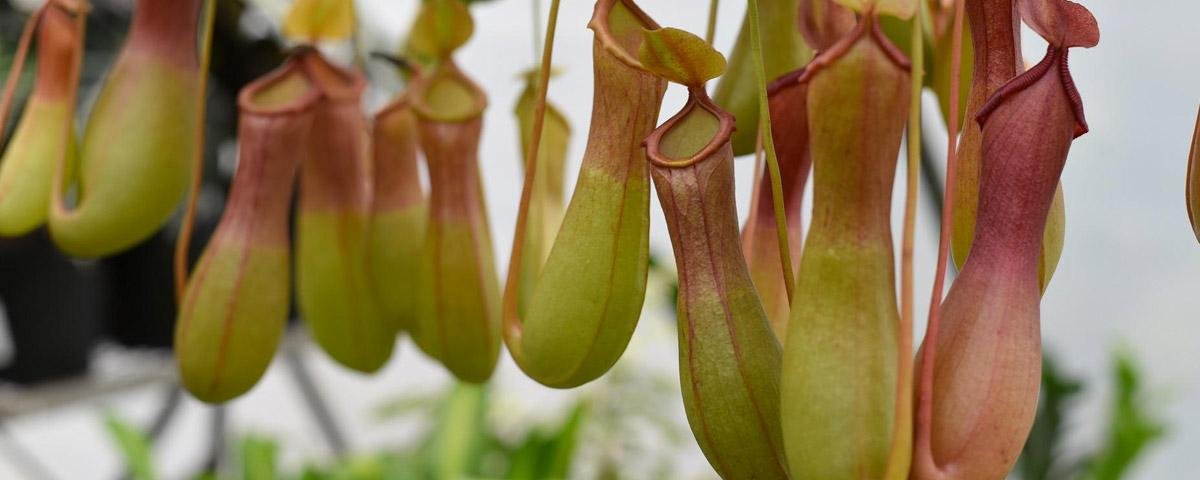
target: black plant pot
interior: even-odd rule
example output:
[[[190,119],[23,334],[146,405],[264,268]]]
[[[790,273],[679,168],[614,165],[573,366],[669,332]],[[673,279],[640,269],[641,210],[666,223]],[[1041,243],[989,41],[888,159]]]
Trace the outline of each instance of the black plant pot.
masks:
[[[8,365],[0,369],[0,379],[29,384],[81,375],[87,371],[90,354],[99,332],[99,323],[104,287],[103,275],[97,263],[70,260],[54,248],[43,228],[24,237],[0,240],[0,301],[4,305],[15,353]]]
[[[134,347],[170,347],[172,343],[176,309],[174,303],[172,263],[173,259],[173,239],[161,231],[148,240],[130,250],[103,260],[111,282],[110,296],[104,318],[105,332],[111,339],[122,345]]]
[[[104,260],[105,269],[111,282],[104,321],[106,335],[120,345],[132,347],[167,348],[172,347],[177,310],[174,295],[174,252],[178,228],[164,228],[146,241],[132,249]],[[202,208],[197,217],[189,250],[189,265],[194,264],[215,227],[217,216]]]

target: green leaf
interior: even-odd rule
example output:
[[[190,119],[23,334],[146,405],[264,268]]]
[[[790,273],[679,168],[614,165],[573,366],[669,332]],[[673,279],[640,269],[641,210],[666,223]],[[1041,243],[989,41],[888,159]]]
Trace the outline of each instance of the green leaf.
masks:
[[[417,395],[407,396],[386,401],[375,409],[374,417],[378,420],[387,420],[419,414],[426,415],[435,410],[436,406],[444,400],[442,394],[419,394]]]
[[[383,476],[384,480],[418,480],[423,479],[422,470],[424,466],[421,457],[411,453],[407,453],[402,455],[390,454],[386,454],[381,457],[383,468]]]
[[[586,403],[580,403],[573,410],[567,420],[554,438],[553,445],[553,454],[548,465],[549,469],[542,478],[567,479],[570,472],[583,423],[587,415],[588,408]]]
[[[1035,423],[1023,449],[1017,468],[1023,480],[1049,480],[1057,478],[1071,478],[1065,471],[1069,467],[1062,462],[1061,441],[1065,434],[1064,421],[1077,398],[1084,389],[1084,385],[1079,378],[1062,371],[1054,357],[1047,353],[1043,353],[1042,386]]]
[[[330,474],[325,470],[314,465],[306,465],[303,470],[299,478],[301,480],[328,480],[332,478]]]
[[[410,34],[408,47],[413,53],[436,60],[448,58],[453,52],[467,42],[473,34],[474,22],[467,7],[461,0],[427,0],[421,7]]]
[[[644,41],[638,50],[639,60],[648,71],[670,81],[692,87],[699,87],[709,80],[720,76],[726,68],[725,57],[701,38],[687,31],[669,27],[655,30],[644,30]]]
[[[111,438],[116,442],[118,449],[135,480],[157,480],[159,477],[153,465],[150,443],[146,436],[140,431],[122,420],[113,413],[107,413],[105,420],[105,426]]]
[[[381,459],[375,456],[361,456],[348,459],[340,464],[332,473],[331,480],[384,480],[385,476],[385,466]],[[458,478],[456,477],[443,477],[446,478]]]
[[[438,429],[434,434],[432,455],[436,478],[462,478],[469,473],[479,464],[482,451],[482,441],[486,435],[485,415],[488,398],[486,387],[460,382],[445,401],[445,406],[441,416]]]
[[[1096,480],[1116,480],[1124,478],[1137,459],[1141,457],[1149,446],[1161,440],[1166,435],[1166,428],[1149,409],[1145,402],[1144,393],[1141,386],[1141,372],[1132,357],[1127,353],[1117,353],[1113,372],[1116,391],[1110,418],[1106,443],[1100,452],[1092,459],[1087,477]]]
[[[586,413],[586,404],[580,403],[574,408],[561,427],[552,432],[537,430],[530,433],[518,447],[509,454],[509,469],[505,479],[510,480],[544,480],[569,478],[570,471],[580,426]]]
[[[243,480],[275,480],[280,477],[277,468],[278,445],[274,440],[264,437],[248,436],[241,441],[240,448]]]
[[[544,452],[551,443],[539,432],[535,431],[531,433],[519,447],[509,455],[510,468],[506,480],[536,480],[544,478],[549,478],[540,474],[540,467],[544,466]]]

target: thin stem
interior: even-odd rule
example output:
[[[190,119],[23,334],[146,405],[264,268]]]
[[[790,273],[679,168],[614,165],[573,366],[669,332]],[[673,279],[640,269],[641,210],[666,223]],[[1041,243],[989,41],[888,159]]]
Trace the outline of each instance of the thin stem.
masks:
[[[714,42],[716,31],[719,0],[710,0],[710,6],[708,16],[707,27],[705,37],[706,42],[711,46]]]
[[[755,170],[753,178],[758,179],[763,174],[764,150],[762,127],[760,123],[758,133],[756,134],[755,153],[754,163],[755,165]],[[757,205],[757,199],[752,199],[751,205]],[[757,193],[761,196],[761,191]]]
[[[82,74],[87,21],[86,16],[90,8],[86,3],[75,13],[75,25],[78,36],[70,73],[68,96],[68,109],[65,119],[66,124],[62,143],[63,147],[59,152],[51,187],[51,204],[52,214],[62,214],[66,212],[66,208],[64,204],[64,193],[69,182],[67,162],[73,160],[69,154],[69,147],[74,140],[74,128],[77,109],[79,85]]]
[[[13,61],[10,65],[10,71],[4,86],[3,92],[0,96],[0,140],[3,139],[10,107],[21,76],[33,34],[37,29],[45,9],[52,5],[47,3],[32,14],[27,20],[19,40]]]
[[[542,42],[543,42],[540,19],[541,19],[542,1],[540,0],[532,0],[532,13],[533,35],[532,47],[533,49],[533,58],[536,60],[542,58]]]
[[[758,0],[748,0],[748,13],[751,30],[751,43],[758,86],[758,97],[761,131],[766,153],[766,162],[771,178],[771,187],[781,261],[786,291],[790,303],[794,292],[794,279],[788,234],[788,229],[783,197],[781,174],[772,133],[766,83],[767,81],[763,56]]]
[[[518,338],[521,332],[521,323],[517,312],[524,241],[527,229],[528,215],[535,178],[547,104],[547,96],[560,0],[551,0],[547,29],[541,57],[532,128],[529,147],[526,153],[524,178],[517,219],[509,262],[503,299],[503,335],[507,343]],[[521,354],[519,349],[510,342],[509,349],[515,360],[520,364]]]
[[[914,313],[914,272],[913,268],[919,173],[921,169],[921,97],[923,89],[924,63],[922,20],[919,6],[917,15],[912,19],[910,108],[907,129],[907,153],[905,203],[902,236],[901,259],[901,283],[898,376],[893,444],[886,479],[907,479],[911,462],[912,430],[913,335]]]
[[[932,421],[934,366],[940,322],[940,309],[943,295],[950,241],[955,180],[957,172],[957,139],[959,131],[959,109],[960,77],[957,73],[961,67],[965,0],[956,0],[954,14],[950,71],[955,72],[950,81],[950,118],[948,124],[947,159],[944,188],[945,192],[940,231],[937,267],[931,296],[927,328],[923,348],[921,379],[919,393],[920,403],[918,408],[916,438],[918,450],[927,456],[919,459],[925,468],[940,471],[932,452]]]
[[[206,102],[212,40],[217,0],[208,0],[205,4],[204,28],[201,34],[200,57],[200,75],[198,81],[199,92],[196,109],[195,138],[196,142],[191,184],[179,235],[177,239],[174,255],[175,286],[176,302],[182,301],[188,277],[188,255],[193,231],[199,192],[201,187],[204,162]]]

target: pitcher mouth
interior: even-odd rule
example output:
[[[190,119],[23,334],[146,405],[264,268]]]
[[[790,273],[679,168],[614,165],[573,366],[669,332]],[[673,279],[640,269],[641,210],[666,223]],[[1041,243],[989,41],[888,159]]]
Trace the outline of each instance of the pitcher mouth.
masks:
[[[647,150],[647,158],[654,166],[668,168],[684,168],[695,164],[711,156],[729,144],[735,128],[735,120],[733,115],[723,110],[712,101],[702,87],[691,87],[688,101],[680,111],[653,132],[644,142]],[[664,138],[689,116],[696,113],[697,107],[716,118],[718,124],[715,132],[705,145],[692,155],[676,158],[663,151],[662,146]]]
[[[437,121],[455,123],[468,121],[480,117],[487,106],[487,96],[477,84],[464,74],[452,60],[447,60],[429,73],[417,76],[411,83],[408,95],[410,104],[418,116]]]
[[[605,50],[622,62],[631,67],[640,70],[644,70],[642,63],[637,59],[636,54],[638,45],[624,46],[612,31],[610,23],[610,16],[616,4],[620,3],[641,25],[644,30],[656,30],[662,28],[632,0],[601,0],[596,3],[593,15],[587,27],[593,31],[596,38]],[[630,50],[636,52],[631,55]]]
[[[293,56],[277,69],[246,86],[238,95],[238,107],[245,113],[264,116],[290,115],[304,112],[312,108],[321,98],[321,92],[312,81],[303,67],[299,58]]]

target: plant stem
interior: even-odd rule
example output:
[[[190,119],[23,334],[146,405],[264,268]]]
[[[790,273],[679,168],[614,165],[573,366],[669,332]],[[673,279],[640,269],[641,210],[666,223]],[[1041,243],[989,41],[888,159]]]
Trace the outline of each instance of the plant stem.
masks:
[[[748,13],[751,30],[751,46],[758,86],[759,119],[761,127],[763,143],[765,147],[768,170],[771,176],[771,186],[774,211],[777,227],[778,241],[786,291],[790,302],[793,297],[795,280],[791,257],[787,222],[783,196],[781,175],[770,123],[770,116],[766,82],[767,84],[763,54],[758,0],[748,0]]]
[[[919,7],[913,22],[911,40],[911,80],[910,101],[907,137],[906,189],[901,254],[901,283],[898,375],[894,434],[891,454],[885,479],[907,479],[911,462],[912,423],[913,342],[912,335],[914,320],[914,274],[913,265],[916,217],[918,198],[918,180],[921,168],[921,95],[923,90],[924,62],[922,17],[923,7]]]
[[[193,231],[199,192],[201,187],[204,162],[206,105],[207,101],[207,87],[212,46],[211,48],[217,0],[209,0],[205,3],[204,24],[201,34],[199,79],[195,129],[195,147],[192,179],[180,231],[176,243],[174,255],[175,287],[176,301],[181,302],[185,291],[188,275],[188,255]]]
[[[543,42],[532,128],[529,147],[526,153],[524,177],[517,218],[502,301],[503,334],[507,338],[511,330],[520,330],[520,321],[517,310],[520,296],[520,279],[524,241],[527,228],[529,208],[537,170],[537,163],[547,107],[547,95],[560,0],[551,0],[546,33]],[[519,354],[516,349],[510,349],[514,356]]]
[[[943,295],[951,233],[954,188],[957,171],[957,140],[959,129],[959,106],[960,74],[962,49],[965,0],[956,0],[951,49],[951,72],[955,72],[950,78],[950,106],[948,128],[949,129],[943,205],[936,272],[931,296],[927,328],[923,348],[921,380],[918,393],[920,401],[917,412],[917,430],[915,435],[918,452],[924,454],[924,458],[915,458],[916,462],[924,462],[923,468],[939,470],[932,452],[932,419],[934,367],[940,320],[940,309]]]
[[[718,8],[719,6],[719,0],[710,0],[710,7],[709,9],[707,27],[705,37],[706,42],[711,46],[714,42],[716,30]]]
[[[47,4],[33,13],[27,20],[19,40],[17,48],[10,66],[10,71],[4,86],[3,92],[0,96],[0,139],[3,139],[10,107],[16,91],[34,33],[46,8],[51,8],[52,4]]]

